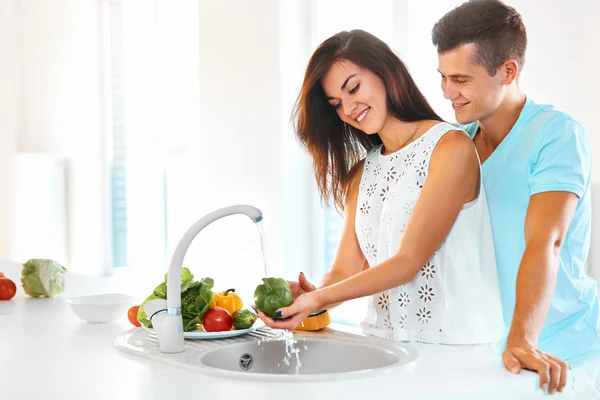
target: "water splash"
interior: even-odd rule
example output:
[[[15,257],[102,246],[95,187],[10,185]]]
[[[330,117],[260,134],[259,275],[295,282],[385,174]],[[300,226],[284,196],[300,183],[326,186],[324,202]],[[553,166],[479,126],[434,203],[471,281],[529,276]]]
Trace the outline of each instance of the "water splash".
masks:
[[[302,363],[300,359],[300,350],[297,345],[298,342],[294,336],[293,332],[285,330],[276,330],[277,335],[279,340],[283,341],[285,345],[285,356],[283,360],[286,366],[290,366],[293,358],[296,360],[295,371],[296,375],[300,373],[300,368],[302,367]]]
[[[262,342],[283,341],[285,348],[285,357],[281,360],[285,366],[291,366],[295,357],[295,366],[294,370],[295,374],[299,374],[302,363],[300,359],[300,349],[298,346],[298,341],[292,332],[286,330],[276,329],[272,329],[273,336],[257,339],[258,346],[260,346]],[[277,368],[283,368],[282,362],[277,362]],[[308,350],[308,346],[304,345],[304,350]],[[264,351],[265,347],[263,345],[260,349]]]
[[[286,358],[291,358],[294,354],[296,360],[295,374],[299,374],[302,364],[300,358],[300,350],[297,345],[298,343],[293,334],[293,332],[285,331],[284,330],[283,339],[285,341],[286,351]]]

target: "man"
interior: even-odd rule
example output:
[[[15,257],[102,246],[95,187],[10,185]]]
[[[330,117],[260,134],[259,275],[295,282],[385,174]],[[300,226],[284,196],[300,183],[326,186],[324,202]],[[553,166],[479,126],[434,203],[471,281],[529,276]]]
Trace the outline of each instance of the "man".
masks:
[[[524,60],[527,41],[526,32],[521,17],[516,10],[497,0],[471,0],[451,11],[436,23],[432,32],[432,40],[437,49],[444,96],[452,102],[457,121],[473,138],[482,163],[482,172],[492,223],[504,316],[507,327],[502,359],[507,369],[516,374],[525,369],[537,371],[540,376],[540,386],[552,394],[565,388],[569,366],[585,366],[585,380],[599,379],[600,363],[600,312],[596,284],[584,271],[590,244],[591,207],[590,190],[591,154],[587,135],[582,126],[573,118],[551,106],[539,104],[522,92],[518,83]],[[576,378],[576,385],[586,385]]]

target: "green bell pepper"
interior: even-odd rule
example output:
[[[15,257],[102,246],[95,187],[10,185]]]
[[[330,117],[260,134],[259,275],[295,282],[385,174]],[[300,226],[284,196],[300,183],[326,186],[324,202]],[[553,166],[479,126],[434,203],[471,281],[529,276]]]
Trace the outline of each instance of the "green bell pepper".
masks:
[[[262,278],[263,284],[257,286],[254,295],[255,306],[261,311],[272,318],[274,317],[277,310],[281,308],[290,306],[293,302],[293,298],[291,289],[286,280],[279,278]]]

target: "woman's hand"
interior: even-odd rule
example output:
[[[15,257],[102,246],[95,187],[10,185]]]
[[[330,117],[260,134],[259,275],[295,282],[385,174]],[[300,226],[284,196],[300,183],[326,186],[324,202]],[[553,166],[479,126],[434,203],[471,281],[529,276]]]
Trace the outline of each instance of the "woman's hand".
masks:
[[[275,319],[271,318],[262,312],[256,310],[259,318],[269,327],[275,329],[284,329],[292,331],[306,318],[313,312],[317,311],[320,308],[313,291],[308,293],[300,294],[291,306],[279,309],[275,315]]]
[[[316,290],[316,287],[306,279],[305,275],[301,271],[298,278],[298,282],[291,281],[287,281],[291,289],[293,298],[294,300],[303,294]]]

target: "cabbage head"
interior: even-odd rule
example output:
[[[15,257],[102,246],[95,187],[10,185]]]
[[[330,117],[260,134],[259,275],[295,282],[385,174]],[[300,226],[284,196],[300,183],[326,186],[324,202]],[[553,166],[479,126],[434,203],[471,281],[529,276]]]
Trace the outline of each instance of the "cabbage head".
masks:
[[[52,297],[63,292],[65,285],[65,280],[64,276],[67,270],[60,264],[54,260],[46,259],[29,259],[23,266],[21,278],[21,282],[24,290],[27,294],[33,297]]]

